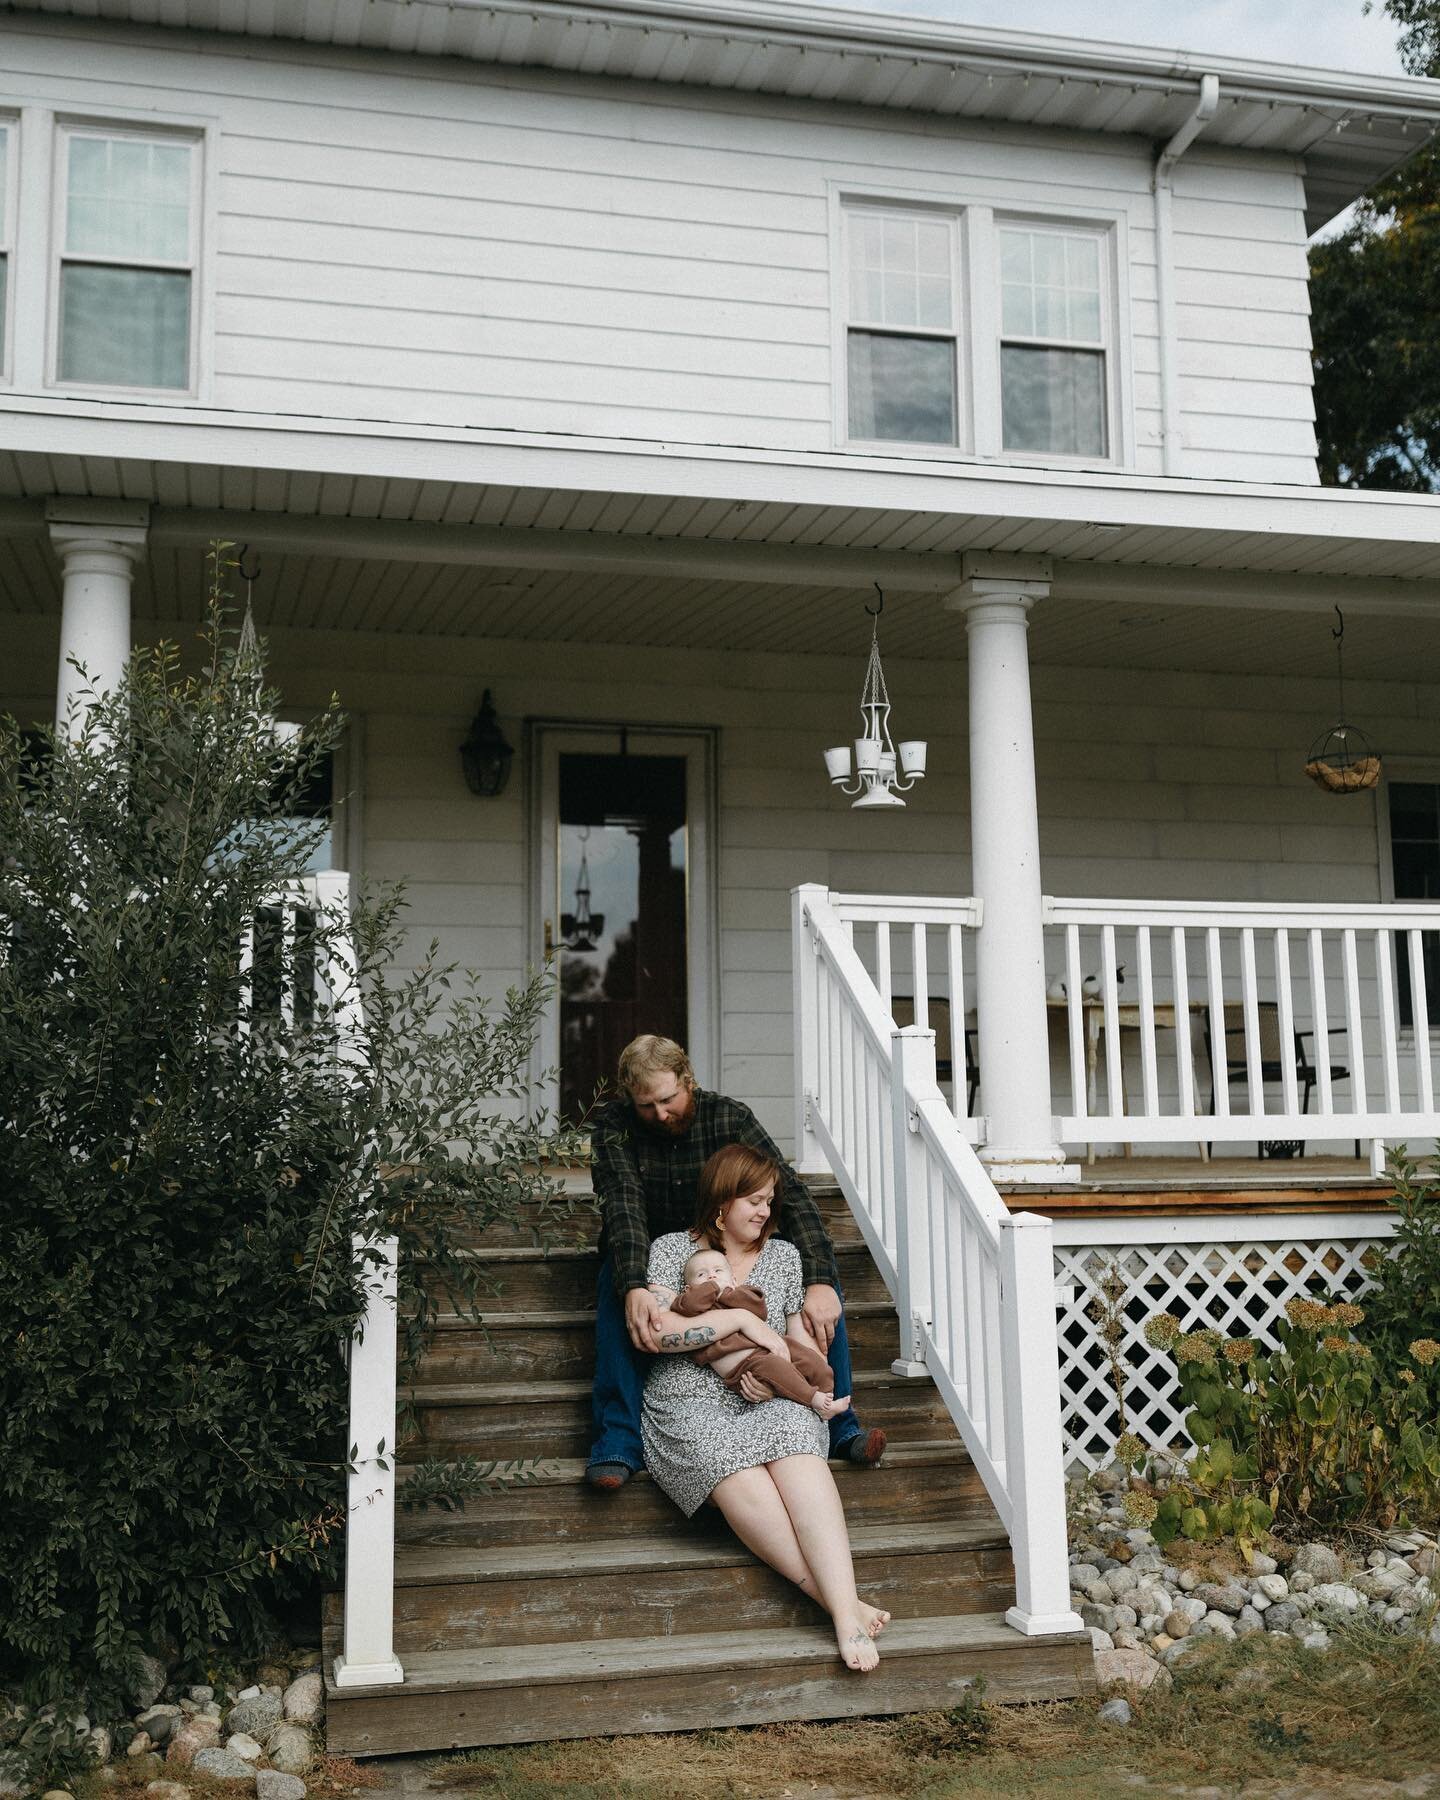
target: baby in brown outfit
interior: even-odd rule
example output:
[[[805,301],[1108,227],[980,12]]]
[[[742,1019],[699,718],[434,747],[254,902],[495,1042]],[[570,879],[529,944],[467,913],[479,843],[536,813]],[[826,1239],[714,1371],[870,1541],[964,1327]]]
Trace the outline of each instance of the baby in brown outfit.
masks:
[[[728,1388],[740,1392],[740,1376],[748,1372],[771,1390],[771,1397],[782,1396],[807,1406],[826,1421],[849,1408],[850,1397],[834,1398],[834,1377],[827,1361],[810,1342],[787,1334],[785,1341],[790,1357],[760,1348],[738,1331],[694,1352],[693,1361],[713,1368]],[[690,1256],[683,1270],[684,1287],[673,1303],[674,1313],[695,1318],[718,1307],[745,1310],[764,1320],[767,1314],[765,1297],[757,1287],[736,1283],[723,1252],[705,1248]]]

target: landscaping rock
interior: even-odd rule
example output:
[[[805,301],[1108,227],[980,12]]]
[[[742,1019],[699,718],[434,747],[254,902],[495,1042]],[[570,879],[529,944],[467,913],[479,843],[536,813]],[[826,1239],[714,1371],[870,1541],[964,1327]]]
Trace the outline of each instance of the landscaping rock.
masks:
[[[191,1766],[199,1752],[219,1746],[221,1735],[220,1721],[198,1714],[185,1723],[172,1737],[168,1745],[166,1755],[167,1763],[182,1767]]]
[[[302,1776],[309,1768],[313,1760],[313,1752],[309,1734],[299,1725],[288,1723],[277,1726],[266,1741],[266,1752],[273,1767],[287,1773]]]
[[[1256,1577],[1272,1575],[1277,1571],[1278,1565],[1275,1559],[1261,1552],[1252,1552],[1249,1561],[1249,1572]]]
[[[1315,1575],[1305,1571],[1292,1570],[1289,1580],[1292,1597],[1307,1593],[1315,1585],[1316,1579]]]
[[[1328,1632],[1321,1626],[1311,1623],[1306,1626],[1295,1634],[1300,1642],[1305,1648],[1317,1651],[1327,1649],[1330,1641]]]
[[[177,1725],[180,1710],[176,1707],[173,1712],[169,1709],[152,1708],[137,1720],[141,1730],[148,1734],[153,1745],[160,1746],[167,1743]]]
[[[1418,1575],[1432,1578],[1440,1569],[1440,1555],[1435,1546],[1419,1549],[1408,1560],[1410,1568]]]
[[[1105,1702],[1099,1709],[1098,1718],[1107,1723],[1123,1726],[1131,1724],[1133,1712],[1128,1700],[1118,1696]]]
[[[190,1789],[183,1784],[172,1780],[161,1779],[148,1782],[145,1792],[151,1796],[153,1800],[191,1800]]]
[[[1185,1569],[1179,1573],[1176,1584],[1183,1592],[1191,1592],[1199,1586],[1200,1579],[1193,1570]]]
[[[229,1733],[240,1732],[262,1740],[271,1729],[281,1721],[283,1707],[281,1701],[277,1696],[263,1695],[257,1691],[246,1697],[242,1697],[229,1713],[226,1724]]]
[[[1090,1627],[1089,1632],[1093,1648],[1096,1652],[1114,1648],[1113,1640],[1108,1633],[1098,1628]]]
[[[323,1712],[324,1702],[323,1676],[316,1670],[299,1675],[285,1690],[282,1699],[283,1714],[286,1719],[309,1727],[318,1724]]]
[[[264,1753],[261,1744],[254,1738],[245,1733],[241,1732],[232,1734],[227,1741],[225,1747],[230,1753],[249,1763],[257,1763]]]
[[[1083,1624],[1111,1635],[1120,1626],[1115,1607],[1088,1602],[1080,1607],[1080,1614]]]
[[[135,1712],[139,1713],[154,1705],[165,1688],[167,1677],[165,1665],[154,1657],[142,1654],[136,1661],[127,1698],[130,1705]]]
[[[1248,1597],[1244,1589],[1236,1582],[1226,1584],[1203,1583],[1194,1590],[1196,1599],[1204,1601],[1208,1610],[1216,1611],[1229,1615],[1238,1615],[1247,1602]]]
[[[1100,1571],[1092,1563],[1082,1562],[1071,1565],[1070,1580],[1073,1588],[1082,1591],[1086,1588],[1087,1584],[1099,1579]]]
[[[1296,1552],[1291,1567],[1295,1573],[1312,1575],[1319,1583],[1338,1583],[1344,1574],[1341,1563],[1336,1553],[1326,1545],[1316,1542],[1312,1542],[1301,1546]]]
[[[275,1685],[283,1691],[290,1679],[289,1669],[283,1664],[272,1662],[265,1662],[256,1669],[255,1680],[262,1690]]]
[[[193,1766],[197,1774],[207,1775],[222,1781],[242,1783],[253,1787],[255,1781],[255,1771],[252,1765],[223,1748],[214,1748],[199,1751],[195,1758]]]
[[[1124,1685],[1142,1692],[1157,1682],[1162,1688],[1171,1685],[1172,1678],[1167,1668],[1140,1649],[1116,1649],[1097,1653],[1095,1657],[1095,1673],[1097,1684],[1102,1689],[1114,1685]]]
[[[1286,1579],[1277,1573],[1267,1573],[1259,1576],[1255,1583],[1257,1590],[1271,1602],[1282,1601],[1288,1597],[1289,1589]]]
[[[1271,1632],[1290,1631],[1300,1620],[1302,1615],[1298,1606],[1293,1601],[1287,1600],[1272,1605],[1263,1618],[1266,1630]]]
[[[1235,1630],[1237,1637],[1243,1637],[1264,1631],[1263,1616],[1251,1606],[1246,1606],[1241,1609],[1235,1623]]]
[[[109,1762],[113,1751],[113,1740],[111,1731],[106,1726],[93,1726],[87,1736],[88,1747],[95,1763],[100,1766]]]
[[[1177,1608],[1167,1614],[1162,1623],[1163,1630],[1171,1639],[1178,1640],[1188,1636],[1193,1623],[1188,1615]]]
[[[1211,1610],[1194,1626],[1191,1634],[1192,1638],[1217,1636],[1232,1640],[1236,1637],[1235,1625],[1230,1616],[1217,1610]]]
[[[1310,1591],[1312,1605],[1332,1612],[1355,1613],[1365,1610],[1365,1599],[1354,1587],[1339,1581],[1318,1584]]]
[[[308,1648],[294,1652],[291,1657],[291,1664],[297,1673],[320,1668],[323,1660],[321,1651],[317,1648]]]
[[[256,1775],[257,1800],[305,1800],[306,1784],[296,1775],[273,1769],[258,1770]]]
[[[236,1702],[243,1701],[257,1697],[261,1690],[257,1683],[236,1692],[233,1697]]]
[[[187,1697],[198,1706],[203,1706],[213,1701],[215,1697],[214,1687],[202,1684],[190,1687],[187,1691]]]
[[[153,1741],[145,1729],[137,1729],[126,1746],[126,1756],[133,1758],[148,1753],[153,1747]]]
[[[74,1800],[68,1790],[60,1789],[48,1790],[41,1796],[41,1800]]]

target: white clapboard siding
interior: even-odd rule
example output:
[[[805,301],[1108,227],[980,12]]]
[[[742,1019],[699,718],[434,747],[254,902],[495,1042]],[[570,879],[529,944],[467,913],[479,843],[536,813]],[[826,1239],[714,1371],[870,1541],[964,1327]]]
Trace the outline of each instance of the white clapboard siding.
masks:
[[[202,326],[212,340],[210,403],[241,413],[576,433],[817,451],[834,445],[831,196],[840,192],[1123,221],[1134,462],[1145,473],[1161,467],[1151,151],[1137,140],[965,122],[760,96],[210,37],[200,53],[180,31],[149,33],[43,17],[6,21],[7,103],[44,105],[77,116],[202,121],[211,129],[218,217],[206,221],[211,286]],[[1176,170],[1174,220],[1179,374],[1212,386],[1182,386],[1182,472],[1301,482],[1316,478],[1303,398],[1309,376],[1300,168],[1293,158],[1211,150],[1201,139]]]
[[[886,672],[906,729],[930,740],[930,776],[902,813],[858,813],[826,786],[818,752],[849,729],[860,671],[855,655],[790,656],[335,631],[295,631],[274,629],[270,671],[296,710],[322,706],[332,691],[364,721],[363,874],[410,885],[406,950],[418,958],[437,935],[444,955],[474,965],[491,993],[522,977],[526,947],[528,855],[523,766],[498,800],[477,800],[463,787],[456,753],[484,686],[492,687],[513,742],[525,715],[718,726],[717,845],[722,1081],[756,1102],[767,1125],[788,1139],[791,1116],[789,889],[813,881],[843,893],[961,896],[970,892],[965,673],[960,660],[889,658]],[[1328,797],[1303,778],[1300,766],[1315,729],[1334,709],[1333,682],[1292,677],[1039,665],[1033,671],[1043,882],[1048,893],[1197,901],[1376,901],[1381,892],[1374,797]],[[43,719],[52,709],[57,621],[53,614],[0,614],[0,710]],[[1384,720],[1387,749],[1440,760],[1440,693],[1420,685],[1352,681],[1347,697],[1356,718]],[[1327,969],[1326,996],[1333,1018],[1344,1017],[1340,965]],[[1063,1034],[1055,1040],[1056,1111],[1067,1111]],[[897,936],[892,959],[893,992],[902,992],[911,949]],[[927,959],[930,992],[942,993],[943,963],[936,948]],[[1360,1003],[1373,1011],[1374,976],[1361,958]],[[365,604],[342,571],[340,596]],[[1367,1045],[1367,1084],[1381,1092]]]

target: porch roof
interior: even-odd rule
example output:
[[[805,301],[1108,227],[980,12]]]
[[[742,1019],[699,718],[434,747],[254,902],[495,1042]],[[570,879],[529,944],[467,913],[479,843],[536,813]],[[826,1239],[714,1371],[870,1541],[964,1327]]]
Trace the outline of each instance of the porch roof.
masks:
[[[1440,129],[1440,83],[1288,67],[1278,64],[772,0],[604,0],[604,4],[575,4],[570,0],[337,0],[44,0],[0,0],[6,9],[383,51],[759,93],[946,116],[1167,140],[1193,111],[1202,73],[1219,77],[1221,105],[1204,132],[1205,143],[1305,158],[1309,229],[1317,229]]]

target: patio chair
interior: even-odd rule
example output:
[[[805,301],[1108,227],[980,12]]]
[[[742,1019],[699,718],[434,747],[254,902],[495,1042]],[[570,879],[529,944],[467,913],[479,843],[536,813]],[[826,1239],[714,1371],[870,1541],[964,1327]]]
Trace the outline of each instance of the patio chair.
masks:
[[[1286,1053],[1280,1029],[1278,1003],[1257,1002],[1261,1083],[1282,1081]],[[1245,1008],[1240,1002],[1224,1005],[1225,1048],[1229,1086],[1248,1084],[1246,1053]],[[1302,1092],[1301,1112],[1308,1113],[1311,1096],[1319,1078],[1319,1069],[1308,1047],[1313,1031],[1294,1031],[1291,1052],[1296,1083]],[[1206,1063],[1212,1072],[1211,1114],[1216,1112],[1210,1020],[1208,1009],[1202,1014]],[[1328,1066],[1331,1081],[1350,1079],[1349,1067],[1333,1062]],[[1331,1026],[1328,1034],[1332,1036],[1347,1031],[1344,1026]],[[1262,1160],[1268,1152],[1265,1141],[1256,1146]],[[1299,1153],[1305,1154],[1306,1140],[1299,1140]],[[1355,1155],[1360,1156],[1360,1142],[1355,1140]]]
[[[936,1036],[936,1073],[938,1081],[953,1081],[953,1055],[951,1035],[950,1007],[947,999],[931,997],[928,1002],[928,1022]],[[973,1116],[975,1098],[980,1082],[978,1028],[966,1026],[963,1035],[967,1091],[966,1114]],[[892,998],[891,1015],[897,1026],[909,1026],[916,1022],[913,996],[897,995]]]

